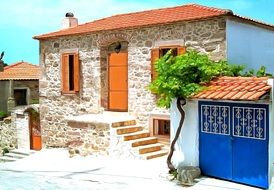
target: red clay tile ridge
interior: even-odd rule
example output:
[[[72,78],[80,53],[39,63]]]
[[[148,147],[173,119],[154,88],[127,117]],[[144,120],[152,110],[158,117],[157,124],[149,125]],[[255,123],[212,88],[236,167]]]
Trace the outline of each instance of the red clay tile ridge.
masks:
[[[259,100],[261,97],[270,92],[271,88],[271,87],[268,83],[268,77],[259,77],[261,78],[255,77],[220,77],[213,79],[210,83],[206,84],[207,88],[201,92],[192,97],[195,99],[202,99],[225,100],[229,100],[252,101]]]
[[[39,80],[40,70],[39,66],[32,64],[27,62],[21,61],[5,67],[3,72],[0,72],[0,80]]]
[[[231,10],[208,7],[196,4],[187,4],[185,5],[167,8],[156,9],[130,13],[116,15],[104,18],[83,24],[78,25],[78,26],[49,33],[36,36],[32,37],[35,39],[44,39],[64,36],[71,35],[75,35],[109,30],[131,28],[142,27],[146,26],[164,24],[168,24],[183,21],[188,21],[205,19],[215,17],[226,15],[233,15]]]

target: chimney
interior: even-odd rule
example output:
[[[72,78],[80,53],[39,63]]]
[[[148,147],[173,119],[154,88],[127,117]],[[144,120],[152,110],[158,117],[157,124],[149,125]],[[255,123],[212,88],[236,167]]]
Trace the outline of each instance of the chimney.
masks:
[[[72,27],[78,26],[78,19],[74,17],[74,14],[70,12],[66,13],[65,17],[62,21],[62,29],[66,29]]]

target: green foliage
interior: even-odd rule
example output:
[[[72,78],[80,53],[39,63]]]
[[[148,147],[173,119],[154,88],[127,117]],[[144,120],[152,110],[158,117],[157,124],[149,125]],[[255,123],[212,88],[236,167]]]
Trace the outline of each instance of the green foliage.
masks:
[[[0,111],[0,118],[3,118],[7,116],[7,113],[2,111]]]
[[[7,153],[9,153],[9,149],[5,147],[4,149],[3,147],[2,154],[5,155]]]
[[[175,170],[170,173],[172,176],[171,181],[177,179],[178,173],[178,172],[179,171]]]
[[[215,77],[220,76],[240,76],[244,75],[243,71],[245,67],[241,65],[236,65],[228,64],[228,62],[223,60],[217,62],[209,59],[207,55],[201,54],[195,51],[189,51],[184,54],[179,56],[173,57],[171,51],[170,51],[158,60],[155,67],[158,74],[157,78],[148,86],[149,90],[153,93],[158,95],[158,106],[163,107],[170,107],[170,104],[173,98],[180,97],[187,98],[197,93],[205,88],[203,85],[211,80]],[[257,76],[264,76],[266,75],[264,66],[257,72]],[[250,71],[244,74],[247,75],[254,75],[255,71]]]
[[[261,66],[259,70],[257,71],[256,71],[253,69],[250,70],[245,72],[243,75],[244,76],[249,77],[254,76],[261,77],[272,76],[272,75],[266,72],[266,68],[265,66]]]
[[[39,99],[32,99],[31,102],[31,104],[39,104]]]

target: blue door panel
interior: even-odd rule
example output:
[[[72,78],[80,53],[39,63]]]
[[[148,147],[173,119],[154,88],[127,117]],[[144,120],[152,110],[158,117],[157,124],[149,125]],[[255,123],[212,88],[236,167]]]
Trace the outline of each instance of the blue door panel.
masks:
[[[229,137],[225,136],[210,134],[204,134],[200,136],[200,149],[200,165],[201,171],[205,174],[209,176],[217,177],[230,180],[232,179],[232,161],[231,163],[232,158],[231,141],[230,143]],[[222,152],[222,154],[219,153]]]
[[[268,120],[269,122],[268,113],[268,106],[264,105],[240,105],[238,104],[233,106],[233,135],[232,139],[233,147],[233,180],[238,182],[260,187],[264,188],[268,188]]]
[[[233,179],[234,181],[264,188],[268,188],[268,154],[267,143],[264,141],[252,139],[252,140],[244,138],[235,138],[233,142]]]
[[[200,156],[200,167],[202,172],[207,175],[232,180],[232,153],[230,135],[230,123],[229,106],[223,106],[220,104],[215,104],[211,103],[203,104],[199,103],[200,127],[200,138],[199,142]]]
[[[268,105],[216,102],[211,102],[199,101],[199,122],[200,138],[199,145],[200,153],[199,157],[201,170],[203,174],[216,177],[263,188],[268,188],[268,130],[269,124]]]

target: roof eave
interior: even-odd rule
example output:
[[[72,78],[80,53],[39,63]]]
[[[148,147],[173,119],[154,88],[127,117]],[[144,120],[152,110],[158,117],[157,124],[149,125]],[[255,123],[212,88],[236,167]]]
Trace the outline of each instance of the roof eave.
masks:
[[[85,34],[89,34],[101,32],[106,31],[118,30],[131,29],[141,28],[155,26],[173,24],[183,22],[191,22],[207,20],[209,19],[222,17],[231,15],[230,11],[226,13],[218,15],[210,16],[202,18],[188,19],[176,21],[160,23],[153,24],[149,24],[136,26],[122,27],[110,29],[104,29],[93,31],[79,32],[70,34],[66,34],[47,36],[43,37],[44,35],[42,35],[34,36],[33,39],[38,40],[44,40],[60,38],[60,37],[75,36]],[[46,35],[48,34],[44,34]]]
[[[13,80],[39,80],[39,78],[1,78],[0,81],[4,81]]]
[[[232,20],[240,21],[250,24],[264,28],[269,30],[274,31],[274,25],[265,23],[260,21],[255,20],[250,18],[239,16],[241,15],[228,15],[227,19],[228,18]]]
[[[270,99],[266,99],[250,100],[239,100],[223,99],[214,99],[198,98],[191,98],[188,100],[199,101],[207,101],[222,102],[234,102],[249,103],[265,104],[270,104],[272,101]]]

